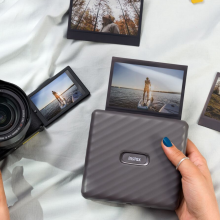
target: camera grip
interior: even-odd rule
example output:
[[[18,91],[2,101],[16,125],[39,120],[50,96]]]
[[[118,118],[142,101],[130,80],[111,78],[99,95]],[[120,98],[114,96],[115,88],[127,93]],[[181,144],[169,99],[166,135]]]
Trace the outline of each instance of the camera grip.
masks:
[[[32,109],[31,112],[31,123],[29,128],[24,138],[25,139],[22,139],[19,145],[13,148],[9,149],[1,149],[0,152],[0,161],[2,160],[10,154],[12,153],[24,144],[26,143],[33,137],[40,132],[44,130],[43,124],[42,123]]]

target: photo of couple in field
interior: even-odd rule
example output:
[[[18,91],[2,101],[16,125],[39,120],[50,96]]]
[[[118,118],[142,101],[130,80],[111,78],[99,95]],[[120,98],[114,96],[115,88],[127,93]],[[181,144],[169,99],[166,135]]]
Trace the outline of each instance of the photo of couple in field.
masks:
[[[116,62],[114,66],[111,88],[110,92],[109,105],[113,107],[116,107],[125,109],[146,111],[163,113],[168,114],[179,114],[181,98],[183,82],[184,72],[183,70],[163,68],[159,67],[148,66]]]
[[[138,35],[140,15],[141,0],[73,0],[72,8],[71,21],[71,29],[76,30],[96,32],[112,34],[128,35],[132,36],[136,36]]]
[[[213,91],[207,107],[205,112],[205,116],[207,116],[207,117],[215,119],[220,120],[220,77],[218,78]]]

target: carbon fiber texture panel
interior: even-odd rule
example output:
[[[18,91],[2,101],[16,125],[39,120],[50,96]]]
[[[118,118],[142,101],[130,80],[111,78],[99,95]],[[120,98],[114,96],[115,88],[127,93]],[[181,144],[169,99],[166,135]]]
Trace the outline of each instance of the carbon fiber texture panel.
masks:
[[[155,208],[173,210],[178,207],[179,199],[179,194],[181,187],[181,178],[179,173],[167,158],[164,153],[161,147],[161,140],[167,136],[181,151],[185,152],[188,130],[188,126],[186,122],[172,119],[168,119],[146,116],[124,113],[96,110],[92,115],[86,158],[82,189],[82,194],[85,198],[119,202]],[[148,165],[144,166],[131,165],[122,163],[119,156],[124,152],[136,153],[148,155],[150,161]]]

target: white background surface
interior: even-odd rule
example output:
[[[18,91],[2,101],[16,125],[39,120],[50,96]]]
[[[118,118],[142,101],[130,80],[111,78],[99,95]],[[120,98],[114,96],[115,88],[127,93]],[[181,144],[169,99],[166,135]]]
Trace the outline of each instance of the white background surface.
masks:
[[[78,76],[91,92],[91,97],[83,102],[48,129],[37,136],[6,159],[2,165],[2,170],[8,205],[12,206],[18,200],[19,208],[10,209],[12,220],[37,219],[37,211],[27,208],[25,199],[19,200],[11,189],[11,174],[14,168],[22,165],[24,172],[24,178],[33,188],[32,197],[38,200],[43,211],[44,220],[73,219],[99,220],[128,219],[177,219],[175,212],[154,210],[150,209],[130,206],[115,206],[104,203],[85,200],[80,193],[82,177],[82,170],[85,156],[91,112],[96,109],[104,109],[105,105],[111,60],[112,56],[122,57],[170,63],[188,65],[188,70],[182,119],[187,121],[190,127],[189,132],[189,137],[197,146],[207,160],[211,173],[218,201],[220,205],[220,133],[197,125],[199,117],[216,74],[220,69],[220,0],[206,0],[202,3],[193,5],[190,0],[145,0],[144,4],[141,43],[139,47],[66,40],[69,0],[4,0],[0,5],[0,78],[18,85],[28,94],[35,89],[41,83],[61,70],[69,64]],[[23,195],[25,195],[25,186],[23,186]],[[28,218],[28,212],[32,217]]]

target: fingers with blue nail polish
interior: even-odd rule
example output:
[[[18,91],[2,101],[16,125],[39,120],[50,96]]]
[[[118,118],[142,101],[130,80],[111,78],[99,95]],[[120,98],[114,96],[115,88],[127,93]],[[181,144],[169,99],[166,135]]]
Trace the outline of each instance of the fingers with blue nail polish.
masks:
[[[167,147],[172,147],[173,145],[171,141],[170,141],[168,137],[164,137],[163,140],[163,144]]]

